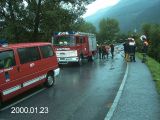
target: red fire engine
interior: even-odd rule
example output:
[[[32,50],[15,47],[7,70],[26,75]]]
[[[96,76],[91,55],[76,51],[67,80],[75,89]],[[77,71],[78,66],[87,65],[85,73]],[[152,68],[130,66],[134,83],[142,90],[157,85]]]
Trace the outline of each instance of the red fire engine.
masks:
[[[96,55],[97,45],[96,41],[96,37],[95,35],[90,33],[76,32],[58,32],[53,34],[55,35],[52,38],[52,42],[55,48],[55,49],[59,64],[66,64],[70,62],[76,62],[80,65],[82,64],[82,60],[85,59],[89,59],[87,60],[91,61],[93,60],[95,55]]]

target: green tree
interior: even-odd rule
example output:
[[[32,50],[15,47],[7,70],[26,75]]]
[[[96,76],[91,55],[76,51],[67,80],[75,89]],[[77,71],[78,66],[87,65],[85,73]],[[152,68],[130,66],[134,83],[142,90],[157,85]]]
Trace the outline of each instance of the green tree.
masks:
[[[150,49],[150,53],[149,51],[150,56],[151,56],[156,59],[156,60],[160,62],[160,51],[159,53],[160,49],[160,25],[156,24],[154,24],[154,26],[153,24],[151,28],[150,41],[151,44]]]
[[[76,32],[77,30],[83,32],[92,33],[96,34],[96,28],[92,23],[86,22],[82,22],[79,24],[77,24]]]
[[[17,41],[18,43],[19,41],[19,36],[24,33],[21,32],[24,31],[25,28],[23,26],[24,15],[26,14],[24,2],[23,4],[23,0],[1,0],[0,3],[0,20],[3,20],[5,24],[5,26],[4,26],[2,31],[1,31],[3,35],[0,36],[7,38],[8,39],[12,39]]]
[[[72,27],[75,23],[79,22],[80,16],[82,16],[84,13],[86,9],[85,6],[96,0],[58,0],[37,0],[39,1],[37,5],[31,4],[33,3],[28,0],[25,1],[28,2],[29,11],[32,13],[35,13],[34,25],[34,29],[33,38],[36,38],[38,31],[44,33],[47,39],[48,38],[51,36],[51,35],[53,31],[68,31],[73,29]]]
[[[73,29],[74,25],[81,22],[81,17],[84,13],[86,9],[85,6],[96,0],[1,0],[0,3],[0,20],[4,20],[5,22],[5,27],[3,27],[3,29],[1,33],[3,33],[3,36],[15,42],[22,42],[19,40],[28,41],[38,41],[41,39],[48,39],[53,31],[68,31]]]
[[[151,30],[152,25],[148,23],[146,23],[142,25],[142,30],[144,34],[148,37],[150,36]]]
[[[160,49],[160,25],[158,24],[146,24],[142,26],[142,32],[146,35],[148,39],[150,44],[149,45],[149,55],[155,59],[160,62],[160,51],[159,53]]]
[[[98,38],[102,40],[101,41],[110,43],[113,42],[113,41],[116,37],[117,36],[120,29],[119,28],[119,24],[117,20],[115,19],[108,18],[106,19],[102,19],[99,24],[99,30],[100,28],[99,33],[100,38]]]
[[[125,42],[128,37],[129,36],[125,33],[118,33],[116,40],[117,43],[121,43]]]

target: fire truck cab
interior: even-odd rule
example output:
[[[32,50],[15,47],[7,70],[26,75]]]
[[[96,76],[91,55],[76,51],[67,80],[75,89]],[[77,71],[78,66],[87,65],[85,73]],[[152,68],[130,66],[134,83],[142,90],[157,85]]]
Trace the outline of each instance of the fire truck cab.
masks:
[[[97,48],[96,36],[95,35],[90,33],[76,32],[57,32],[56,34],[55,32],[52,38],[52,42],[54,46],[58,60],[59,64],[66,64],[70,62],[76,62],[80,65],[82,64],[82,60],[84,59],[88,59],[89,61],[93,61],[96,54]]]
[[[52,44],[50,43],[40,42],[42,43],[26,43],[14,44],[6,45],[8,44],[2,45],[0,47],[0,103],[1,103],[25,91],[36,86],[44,83],[48,87],[52,87],[50,86],[54,85],[55,79],[59,73],[61,71],[60,70],[58,66],[57,58],[54,52],[54,50]]]

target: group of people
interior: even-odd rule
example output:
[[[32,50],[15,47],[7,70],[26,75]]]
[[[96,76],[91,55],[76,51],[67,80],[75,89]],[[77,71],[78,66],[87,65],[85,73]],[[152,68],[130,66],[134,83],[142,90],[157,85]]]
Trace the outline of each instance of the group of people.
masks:
[[[109,45],[104,44],[103,46],[102,44],[98,46],[99,59],[103,59],[107,58],[107,60],[110,52],[112,56],[112,60],[113,59],[114,55],[114,45],[113,44]]]
[[[124,43],[123,45],[124,47],[124,57],[127,62],[136,62],[135,56],[136,50],[136,46],[137,48],[134,38],[130,37],[131,38],[127,38]],[[113,60],[114,57],[114,45],[112,44],[109,45],[105,44],[100,44],[98,47],[99,59],[103,59],[107,58],[107,60],[110,52]],[[143,35],[140,39],[142,40],[142,54],[143,56],[142,61],[143,63],[146,62],[147,59],[146,59],[148,48],[148,41],[146,37],[146,36]]]
[[[126,61],[129,62],[129,61],[132,62],[132,61],[135,62],[136,62],[135,57],[136,47],[136,43],[134,39],[135,38],[128,38],[127,40],[126,38],[124,45],[123,43],[124,49],[125,56],[124,56]],[[143,54],[142,62],[145,62],[146,61],[146,57],[148,49],[148,45],[149,45],[146,37],[142,37],[142,44],[143,42],[142,47],[142,56]]]

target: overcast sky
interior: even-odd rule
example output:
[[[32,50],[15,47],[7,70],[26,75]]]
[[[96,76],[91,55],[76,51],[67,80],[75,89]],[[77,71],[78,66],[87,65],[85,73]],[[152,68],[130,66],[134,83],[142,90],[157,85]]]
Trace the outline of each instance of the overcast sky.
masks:
[[[120,0],[96,0],[96,1],[91,4],[90,3],[87,7],[87,10],[85,14],[82,16],[85,17],[89,16],[93,14],[99,10],[104,8],[108,6],[112,6],[118,3]]]

